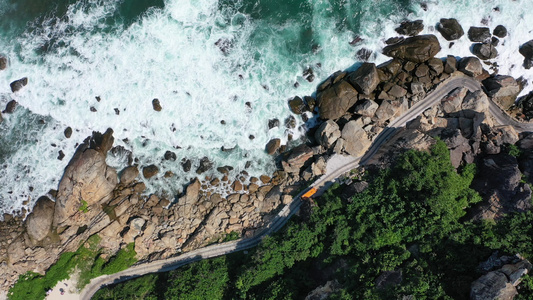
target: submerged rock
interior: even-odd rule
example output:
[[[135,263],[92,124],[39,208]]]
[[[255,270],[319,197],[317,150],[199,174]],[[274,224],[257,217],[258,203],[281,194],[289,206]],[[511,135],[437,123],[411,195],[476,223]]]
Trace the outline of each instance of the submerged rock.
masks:
[[[416,20],[414,21],[406,21],[402,22],[400,26],[395,29],[395,30],[398,34],[410,36],[415,36],[419,34],[424,28],[423,21],[421,20]]]

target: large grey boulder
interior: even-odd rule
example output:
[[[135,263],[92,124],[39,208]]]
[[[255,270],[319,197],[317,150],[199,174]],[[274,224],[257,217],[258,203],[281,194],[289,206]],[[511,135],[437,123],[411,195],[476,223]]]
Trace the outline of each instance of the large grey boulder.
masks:
[[[27,77],[23,77],[23,78],[16,80],[10,83],[10,87],[12,92],[16,92],[23,88],[23,87],[27,85],[28,81],[28,79]]]
[[[363,128],[359,125],[357,121],[353,120],[345,124],[341,135],[345,142],[344,147],[345,152],[346,152],[352,156],[357,157],[362,156],[367,150],[371,143],[370,139],[368,138],[367,134]]]
[[[518,293],[515,287],[510,283],[509,283],[505,274],[501,272],[490,272],[472,283],[470,295],[470,300],[489,300],[487,299],[509,300],[513,299]]]
[[[320,118],[325,119],[330,119],[334,120],[338,119],[344,115],[348,110],[351,107],[357,102],[357,97],[358,93],[353,86],[349,83],[343,80],[329,88],[320,93],[318,97]]]
[[[282,161],[282,165],[285,172],[290,173],[295,173],[300,171],[300,170],[310,158],[312,158],[314,154],[313,150],[309,146],[302,144],[292,149],[290,154],[286,160]]]
[[[463,110],[468,110],[477,112],[482,113],[488,113],[489,105],[489,100],[486,94],[481,90],[477,90],[477,91],[470,93],[467,94],[464,98],[460,108]]]
[[[500,104],[502,108],[507,109],[513,105],[514,105],[518,95],[520,92],[520,87],[516,80],[512,76],[502,75],[496,75],[496,76],[487,78],[482,82],[488,92],[488,95],[496,102]]]
[[[51,231],[53,219],[54,217],[55,203],[47,197],[43,196],[38,199],[32,211],[28,216],[25,222],[26,228],[28,234],[32,239],[36,241],[40,241],[46,237]]]
[[[315,133],[315,137],[316,141],[326,149],[332,146],[341,135],[339,127],[335,122],[331,120],[327,120],[326,122],[322,123],[318,129]]]
[[[355,108],[355,113],[358,114],[362,115],[364,117],[373,117],[376,111],[379,107],[379,105],[374,101],[367,99],[365,99],[362,103],[357,105]]]
[[[132,166],[125,168],[122,172],[122,173],[120,177],[120,182],[121,184],[126,186],[133,182],[139,174],[139,170],[138,170],[137,166]]]
[[[458,88],[456,88],[453,90],[441,100],[442,107],[444,112],[449,114],[450,113],[456,112],[460,110],[461,108],[461,104],[468,91],[466,88],[462,87]]]
[[[267,143],[265,147],[266,152],[270,155],[272,155],[279,149],[281,144],[281,140],[278,138],[274,138]]]
[[[437,25],[437,29],[445,39],[449,41],[458,39],[464,35],[464,31],[462,27],[458,22],[456,19],[452,18],[451,19],[441,18],[439,23]]]
[[[393,117],[400,111],[402,103],[398,100],[384,100],[377,110],[374,116],[374,120],[379,123],[382,123],[392,118]]]
[[[419,35],[421,36],[410,37],[399,43],[387,46],[383,50],[383,54],[390,57],[411,61],[417,63],[425,62],[436,55],[441,49],[440,45],[436,36],[432,35]]]
[[[413,21],[406,21],[402,22],[400,26],[395,29],[395,31],[399,34],[409,36],[415,36],[417,35],[424,29],[423,20],[417,20]]]
[[[373,92],[375,88],[376,88],[380,81],[377,69],[375,63],[363,63],[357,70],[348,76],[348,81],[356,88],[358,92],[363,94],[368,95]]]

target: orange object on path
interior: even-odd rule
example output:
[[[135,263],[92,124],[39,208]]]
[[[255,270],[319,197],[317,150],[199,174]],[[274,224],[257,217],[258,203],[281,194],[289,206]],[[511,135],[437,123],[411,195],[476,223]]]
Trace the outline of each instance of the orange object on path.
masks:
[[[312,197],[317,191],[317,190],[318,189],[314,188],[314,187],[309,190],[303,195],[302,196],[301,198],[304,199],[308,199]]]

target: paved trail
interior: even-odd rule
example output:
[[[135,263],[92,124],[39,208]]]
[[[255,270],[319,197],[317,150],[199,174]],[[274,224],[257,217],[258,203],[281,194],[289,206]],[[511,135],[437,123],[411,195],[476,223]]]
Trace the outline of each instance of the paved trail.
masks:
[[[286,205],[262,231],[252,238],[242,239],[224,243],[216,244],[185,253],[179,256],[161,260],[138,264],[116,274],[101,276],[94,279],[83,289],[80,295],[80,299],[89,300],[101,287],[135,278],[146,274],[169,271],[190,263],[204,259],[216,257],[251,248],[259,244],[264,237],[281,229],[286,223],[299,209],[302,203],[301,197],[307,190],[294,197],[291,203]],[[441,84],[423,100],[417,103],[402,115],[391,122],[379,135],[374,141],[364,156],[355,158],[339,155],[335,155],[328,160],[327,173],[313,183],[312,187],[317,188],[320,193],[326,190],[337,178],[353,169],[365,164],[379,149],[383,144],[395,134],[398,129],[405,126],[407,122],[415,118],[428,108],[436,104],[446,95],[457,87],[465,87],[472,92],[481,89],[480,83],[469,77],[452,77]],[[522,123],[518,122],[505,113],[494,103],[490,101],[489,111],[499,124],[512,125],[518,132],[527,131],[533,131],[533,124]]]

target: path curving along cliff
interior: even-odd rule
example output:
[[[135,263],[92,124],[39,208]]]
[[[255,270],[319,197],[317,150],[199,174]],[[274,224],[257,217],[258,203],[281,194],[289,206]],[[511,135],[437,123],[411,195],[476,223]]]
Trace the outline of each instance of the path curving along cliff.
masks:
[[[364,155],[360,157],[349,157],[336,154],[329,159],[327,165],[327,173],[313,183],[310,187],[294,197],[292,201],[283,207],[269,224],[259,233],[253,237],[209,246],[188,252],[178,256],[156,261],[148,262],[135,265],[123,271],[110,275],[106,275],[95,278],[81,291],[80,299],[88,300],[102,287],[131,279],[152,273],[169,271],[199,260],[211,258],[251,248],[259,244],[264,237],[281,229],[287,222],[299,209],[302,203],[301,196],[311,188],[316,188],[319,194],[323,192],[333,184],[337,178],[351,170],[367,163],[383,144],[389,140],[397,131],[430,107],[438,103],[443,97],[456,88],[465,87],[471,92],[482,89],[480,83],[471,77],[461,76],[454,76],[441,83],[436,89],[400,116],[392,121],[375,139]],[[493,102],[489,100],[489,110],[497,123],[504,125],[512,125],[517,132],[533,131],[533,124],[518,122],[508,115]]]

